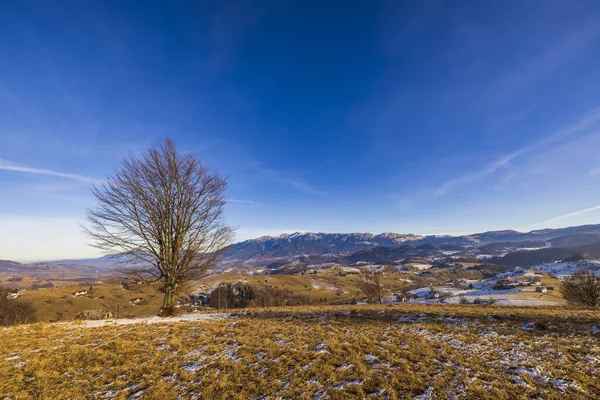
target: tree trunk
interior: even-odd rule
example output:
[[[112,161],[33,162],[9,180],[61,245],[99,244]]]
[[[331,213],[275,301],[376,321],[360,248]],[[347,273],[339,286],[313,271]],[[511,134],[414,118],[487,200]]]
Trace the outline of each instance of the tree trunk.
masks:
[[[159,315],[163,317],[169,316],[173,314],[174,310],[175,296],[175,288],[171,285],[166,285],[165,288],[165,293],[162,306]]]

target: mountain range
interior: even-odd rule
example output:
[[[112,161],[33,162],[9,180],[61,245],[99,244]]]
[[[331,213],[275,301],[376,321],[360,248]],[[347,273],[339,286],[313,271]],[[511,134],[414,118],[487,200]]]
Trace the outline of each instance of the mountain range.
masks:
[[[376,234],[368,233],[323,233],[301,232],[276,236],[267,236],[235,243],[227,251],[219,264],[211,270],[216,273],[230,271],[240,273],[275,273],[296,272],[319,264],[336,263],[351,265],[357,263],[398,263],[416,260],[431,262],[450,262],[454,260],[485,261],[508,266],[522,265],[581,258],[600,258],[600,225],[585,225],[558,229],[546,229],[523,232],[511,230],[491,231],[462,236],[434,235],[427,236],[411,234],[387,233]],[[94,275],[103,274],[122,265],[123,258],[106,256],[99,258],[51,261],[31,264],[22,264],[10,261],[0,261],[0,276],[23,274],[39,275],[66,274]]]
[[[512,230],[491,231],[462,236],[436,235],[426,236],[410,234],[386,233],[379,234],[365,233],[306,233],[298,232],[291,234],[286,234],[275,237],[266,236],[237,243],[232,246],[224,258],[224,260],[287,257],[297,255],[319,255],[335,253],[354,252],[379,247],[398,247],[404,245],[418,246],[428,244],[443,249],[459,249],[476,248],[493,243],[505,243],[507,246],[514,243],[531,241],[536,242],[544,242],[561,237],[573,236],[574,244],[578,244],[579,235],[589,243],[589,237],[597,237],[600,242],[600,224],[554,229],[536,230],[524,233]]]

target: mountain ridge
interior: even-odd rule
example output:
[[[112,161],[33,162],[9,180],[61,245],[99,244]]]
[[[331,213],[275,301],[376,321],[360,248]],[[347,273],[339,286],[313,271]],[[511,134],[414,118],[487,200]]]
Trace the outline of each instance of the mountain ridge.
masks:
[[[494,261],[513,260],[514,256],[503,258],[507,254],[519,250],[520,254],[517,259],[530,247],[542,248],[574,247],[594,244],[597,238],[600,243],[600,223],[554,229],[541,229],[524,232],[513,230],[488,231],[461,236],[404,234],[392,232],[375,233],[363,232],[346,233],[304,232],[285,233],[277,236],[264,236],[239,242],[231,245],[218,264],[210,270],[215,273],[234,270],[252,272],[267,268],[274,270],[285,265],[299,262],[307,266],[335,262],[355,262],[398,261],[404,258],[425,256],[435,259],[465,256],[472,258],[491,256]],[[122,265],[123,257],[104,256],[97,258],[58,260],[27,264],[0,262],[0,272],[9,273],[41,271],[47,271],[54,266],[59,267],[63,271],[80,271],[85,274],[106,273]],[[567,252],[552,250],[544,253],[553,254],[572,254]]]

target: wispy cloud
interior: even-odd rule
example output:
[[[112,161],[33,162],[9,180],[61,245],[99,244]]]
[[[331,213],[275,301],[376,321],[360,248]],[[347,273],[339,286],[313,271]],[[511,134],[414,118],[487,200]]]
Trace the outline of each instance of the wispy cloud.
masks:
[[[28,173],[42,175],[54,176],[88,183],[96,183],[100,182],[100,180],[86,176],[77,174],[65,173],[49,169],[39,168],[32,167],[23,165],[4,159],[0,159],[0,170],[4,170],[8,171]]]
[[[573,135],[582,131],[600,120],[600,108],[591,111],[580,121],[565,128],[531,143],[507,155],[501,157],[484,167],[461,176],[449,180],[437,187],[434,191],[435,196],[440,197],[457,188],[465,185],[485,178],[508,166],[512,161],[526,154],[557,143],[563,140],[569,139]]]
[[[227,199],[227,202],[230,203],[241,206],[248,207],[256,206],[259,204],[254,201],[249,200],[231,199]]]
[[[580,215],[592,211],[599,209],[600,209],[600,205],[596,205],[598,206],[595,206],[580,210],[569,213],[556,217],[537,223],[531,225],[532,227],[542,225],[554,223],[554,222]]]
[[[525,151],[522,149],[500,158],[481,169],[447,181],[435,189],[434,194],[439,197],[444,195],[460,186],[482,179],[493,174],[510,163],[514,159],[522,155]]]
[[[324,195],[328,193],[315,187],[309,183],[299,179],[293,178],[277,170],[262,167],[258,167],[260,173],[265,176],[274,181],[287,186],[297,189],[297,190],[305,193],[319,195]]]

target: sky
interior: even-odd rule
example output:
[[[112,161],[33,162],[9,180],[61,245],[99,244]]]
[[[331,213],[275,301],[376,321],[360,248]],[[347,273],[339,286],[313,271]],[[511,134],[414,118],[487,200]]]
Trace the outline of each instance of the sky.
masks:
[[[98,255],[82,232],[85,210],[95,204],[89,188],[117,169],[124,155],[137,155],[171,137],[181,151],[191,153],[229,179],[226,221],[237,228],[237,240],[298,231],[445,234],[460,234],[502,229],[531,230],[600,222],[600,4],[596,1],[340,1],[113,1],[23,1],[0,4],[0,259],[23,261],[88,257]]]

